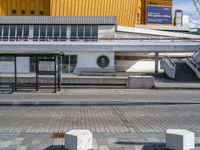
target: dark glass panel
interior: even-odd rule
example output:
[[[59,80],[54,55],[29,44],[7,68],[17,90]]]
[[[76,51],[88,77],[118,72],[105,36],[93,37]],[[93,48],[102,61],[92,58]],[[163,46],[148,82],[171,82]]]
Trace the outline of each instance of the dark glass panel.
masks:
[[[24,33],[23,38],[26,42],[28,40],[29,32],[29,25],[24,25]]]

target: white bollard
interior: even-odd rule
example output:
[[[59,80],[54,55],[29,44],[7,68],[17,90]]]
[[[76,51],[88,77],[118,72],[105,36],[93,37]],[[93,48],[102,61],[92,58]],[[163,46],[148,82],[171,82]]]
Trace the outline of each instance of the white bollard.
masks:
[[[88,130],[72,130],[70,131],[65,133],[65,149],[72,150],[87,150],[92,149],[93,141],[92,137],[92,133]]]
[[[167,149],[182,150],[190,150],[195,148],[195,135],[194,133],[187,130],[179,129],[168,129],[166,132],[166,147]]]

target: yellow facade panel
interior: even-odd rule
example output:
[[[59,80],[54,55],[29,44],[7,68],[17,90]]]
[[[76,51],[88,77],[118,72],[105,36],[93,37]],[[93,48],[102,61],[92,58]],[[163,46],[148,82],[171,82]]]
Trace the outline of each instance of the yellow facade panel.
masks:
[[[62,16],[116,16],[118,25],[126,26],[134,26],[137,24],[146,24],[146,6],[149,5],[168,6],[172,6],[172,0],[0,0],[0,16],[19,15],[39,15]]]

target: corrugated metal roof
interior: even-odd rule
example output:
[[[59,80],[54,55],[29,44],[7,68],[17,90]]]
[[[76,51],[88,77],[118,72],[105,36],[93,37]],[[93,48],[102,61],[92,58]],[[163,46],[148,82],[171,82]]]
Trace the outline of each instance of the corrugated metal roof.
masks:
[[[1,16],[0,19],[0,24],[110,24],[115,25],[116,23],[116,18],[112,16]]]

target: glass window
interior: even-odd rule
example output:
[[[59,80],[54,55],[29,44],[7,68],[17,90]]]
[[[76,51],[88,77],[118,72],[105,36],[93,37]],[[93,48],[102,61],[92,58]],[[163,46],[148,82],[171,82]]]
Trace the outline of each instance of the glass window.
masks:
[[[61,39],[64,40],[67,38],[67,26],[65,25],[61,25]]]
[[[17,37],[18,39],[22,39],[22,34],[23,26],[21,25],[17,25]]]
[[[93,25],[92,28],[92,38],[98,38],[98,26],[97,25]]]
[[[0,38],[2,38],[2,25],[0,25]]]
[[[74,73],[77,63],[77,55],[70,55],[70,73]]]
[[[90,25],[86,25],[85,28],[85,38],[88,40],[92,39],[91,38],[91,26]]]
[[[46,32],[46,25],[40,25],[40,38],[41,40],[45,40]]]
[[[48,25],[47,28],[47,38],[52,39],[53,35],[53,26],[52,25]]]
[[[77,37],[77,25],[72,25],[71,28],[71,37],[72,39],[76,39]]]
[[[0,57],[0,61],[14,61],[14,57],[10,56],[4,56],[6,57],[2,56],[4,57]]]
[[[9,26],[8,25],[4,25],[3,28],[3,36],[4,40],[7,40],[8,38]]]
[[[32,73],[36,71],[36,57],[30,57],[30,72]]]
[[[59,39],[60,33],[60,29],[59,25],[55,25],[54,28],[54,38],[55,40]]]
[[[63,56],[62,59],[62,72],[65,73],[74,73],[75,69],[77,65],[77,55],[65,55],[67,56]]]
[[[62,59],[62,72],[65,73],[69,73],[70,71],[69,72],[70,68],[69,55],[65,55],[67,56],[63,56]]]
[[[78,28],[78,37],[79,39],[83,39],[84,37],[84,26],[83,25],[79,25]]]
[[[38,40],[39,36],[39,25],[34,25],[33,29],[34,27],[34,31],[32,32],[34,32],[33,36],[34,40]]]
[[[24,33],[23,37],[26,42],[28,40],[29,32],[29,25],[24,25]]]
[[[16,26],[14,25],[10,25],[10,39],[15,39],[15,34]]]

